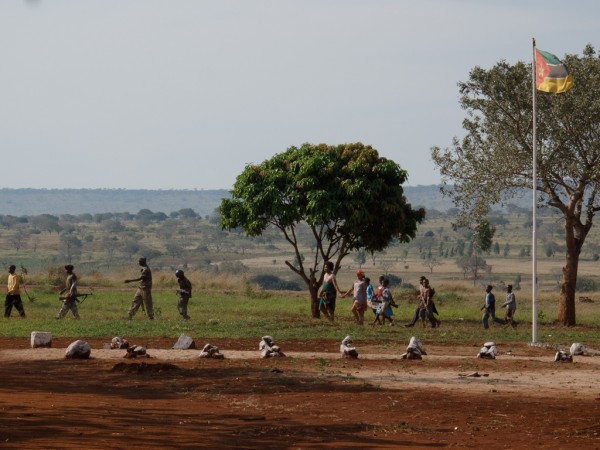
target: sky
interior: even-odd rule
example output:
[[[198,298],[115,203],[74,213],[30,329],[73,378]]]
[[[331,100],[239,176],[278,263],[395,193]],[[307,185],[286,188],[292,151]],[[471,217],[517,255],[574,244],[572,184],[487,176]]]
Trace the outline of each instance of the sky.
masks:
[[[600,1],[588,0],[570,2],[550,0],[209,0],[17,0],[0,2],[0,188],[225,189],[230,189],[247,164],[258,164],[291,147],[306,143],[335,145],[352,142],[367,143],[408,171],[408,186],[438,184],[441,178],[430,157],[431,146],[449,147],[454,136],[461,136],[464,111],[459,108],[457,82],[466,80],[474,66],[489,68],[501,60],[531,62],[533,37],[538,48],[558,55],[580,54],[588,42],[598,48]]]

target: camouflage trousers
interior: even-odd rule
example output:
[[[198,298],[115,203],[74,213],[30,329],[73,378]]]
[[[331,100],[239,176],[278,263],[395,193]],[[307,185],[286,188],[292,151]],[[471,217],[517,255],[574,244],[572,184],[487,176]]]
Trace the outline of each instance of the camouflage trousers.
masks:
[[[59,311],[56,316],[56,319],[60,319],[66,316],[66,314],[70,311],[72,312],[75,319],[80,319],[80,317],[78,313],[78,309],[76,300],[64,300],[61,308]]]
[[[189,319],[188,312],[188,304],[190,297],[188,296],[179,294],[178,297],[179,298],[177,306],[179,313],[184,319]]]
[[[140,306],[144,305],[146,313],[149,319],[152,320],[154,319],[154,315],[152,297],[150,289],[146,289],[138,288],[135,295],[128,313],[130,320],[135,315]]]

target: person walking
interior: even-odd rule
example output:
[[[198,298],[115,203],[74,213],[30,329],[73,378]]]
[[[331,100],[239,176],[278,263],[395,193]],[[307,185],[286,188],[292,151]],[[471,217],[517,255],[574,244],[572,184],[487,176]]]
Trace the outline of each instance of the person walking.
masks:
[[[192,285],[190,281],[186,278],[183,270],[176,270],[175,275],[177,279],[179,287],[176,291],[179,299],[177,307],[180,314],[185,320],[189,320],[190,318],[187,312],[189,299],[191,298],[192,294]]]
[[[319,306],[320,311],[331,321],[334,322],[334,317],[336,305],[336,299],[337,295],[340,291],[334,271],[334,263],[331,261],[326,261],[323,268],[324,273],[323,278],[323,283],[321,288]]]
[[[405,327],[413,327],[421,316],[425,317],[426,313],[426,305],[423,296],[423,283],[426,278],[425,276],[421,276],[419,282],[419,291],[417,301],[418,299],[418,303],[411,320]]]
[[[515,295],[513,291],[513,286],[509,284],[507,288],[506,300],[501,307],[506,308],[505,313],[505,323],[511,325],[514,329],[517,325],[514,319],[514,315],[517,307],[516,304],[516,299]]]
[[[345,297],[353,291],[353,304],[351,310],[355,318],[356,323],[359,325],[364,325],[364,313],[367,307],[367,299],[366,290],[365,275],[362,270],[358,270],[356,273],[357,278],[352,288],[351,288],[342,296]]]
[[[78,279],[74,271],[74,266],[70,264],[65,266],[64,267],[67,273],[66,286],[59,294],[62,301],[62,306],[56,316],[56,319],[62,319],[70,310],[76,320],[80,319],[78,312],[77,300],[78,290],[77,292]]]
[[[506,323],[495,316],[495,297],[492,291],[494,286],[488,285],[485,292],[486,292],[484,306],[480,309],[485,311],[482,318],[482,322],[484,329],[488,329],[489,327],[488,321],[491,316],[493,321],[500,324],[504,325]]]
[[[381,297],[381,303],[379,311],[383,318],[383,324],[385,324],[386,319],[389,321],[391,326],[395,325],[394,321],[392,317],[393,313],[392,306],[397,307],[397,305],[394,300],[391,291],[389,287],[389,279],[385,278],[383,281],[383,289]]]
[[[139,278],[125,280],[125,283],[136,282],[140,282],[128,313],[128,319],[130,320],[133,318],[140,306],[145,310],[147,315],[150,320],[154,320],[154,316],[152,296],[152,274],[145,257],[140,257],[138,263],[141,267],[141,274]]]
[[[5,308],[4,317],[10,318],[13,306],[18,312],[20,317],[25,318],[26,316],[20,294],[20,287],[23,282],[23,280],[21,276],[15,273],[16,268],[15,265],[10,265],[8,270],[7,287],[7,293],[5,299]]]
[[[426,277],[423,281],[422,297],[425,304],[425,316],[430,322],[432,328],[440,327],[441,321],[436,318],[434,314],[438,313],[437,312],[433,298],[435,291],[429,284],[429,281]]]

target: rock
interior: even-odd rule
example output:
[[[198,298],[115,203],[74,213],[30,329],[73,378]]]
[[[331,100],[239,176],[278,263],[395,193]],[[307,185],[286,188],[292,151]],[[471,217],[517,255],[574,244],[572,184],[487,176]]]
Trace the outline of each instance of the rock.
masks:
[[[570,354],[573,356],[586,355],[587,351],[586,347],[583,344],[579,343],[573,343],[570,348]]]
[[[129,348],[129,343],[127,340],[120,337],[113,337],[110,346],[111,349],[125,349]]]
[[[203,358],[224,359],[224,355],[219,352],[219,348],[208,343],[203,347],[202,351],[198,357]]]
[[[191,337],[181,334],[178,340],[173,347],[173,349],[179,349],[183,350],[192,349],[196,349],[196,345],[194,341]]]
[[[270,347],[273,345],[274,341],[272,337],[270,336],[264,336],[259,344],[259,350],[261,350],[261,351],[266,347]]]
[[[412,336],[407,347],[406,352],[400,355],[400,359],[422,359],[422,356],[428,354],[424,351],[422,343],[419,339],[414,336]]]
[[[478,358],[489,359],[495,359],[496,357],[497,350],[496,345],[494,342],[486,342],[480,350],[477,356]]]
[[[146,348],[142,346],[129,346],[131,347],[127,348],[127,352],[124,357],[127,358],[135,358],[138,356],[144,356],[148,357],[146,350]]]
[[[82,340],[78,340],[71,343],[66,350],[65,357],[71,359],[88,359],[91,353],[91,349],[90,344]]]
[[[353,345],[353,341],[350,335],[347,335],[343,340],[340,346],[340,352],[344,358],[349,358],[354,359],[358,358],[358,352]]]
[[[48,332],[33,331],[31,334],[31,348],[48,348],[52,346],[52,333]]]
[[[273,338],[270,336],[264,336],[259,344],[259,349],[261,352],[261,358],[278,357],[285,357],[285,354],[281,350],[279,346],[275,345]]]
[[[558,351],[555,355],[555,357],[554,361],[557,362],[572,362],[574,357],[570,354],[566,352],[562,351]]]

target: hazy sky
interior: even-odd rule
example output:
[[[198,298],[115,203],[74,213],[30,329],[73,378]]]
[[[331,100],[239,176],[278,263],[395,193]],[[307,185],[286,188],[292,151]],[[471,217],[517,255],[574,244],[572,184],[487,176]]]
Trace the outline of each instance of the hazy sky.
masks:
[[[305,142],[335,144],[359,141],[376,147],[381,155],[397,161],[409,174],[409,185],[435,184],[441,180],[430,159],[431,146],[448,146],[453,136],[461,135],[464,112],[458,106],[457,82],[467,80],[469,71],[476,65],[488,68],[503,58],[511,63],[531,60],[531,38],[535,37],[539,48],[556,54],[581,53],[587,42],[599,47],[600,1],[372,0],[9,0],[0,2],[0,109],[1,187],[24,188],[229,189],[246,164],[259,163],[288,148]]]

